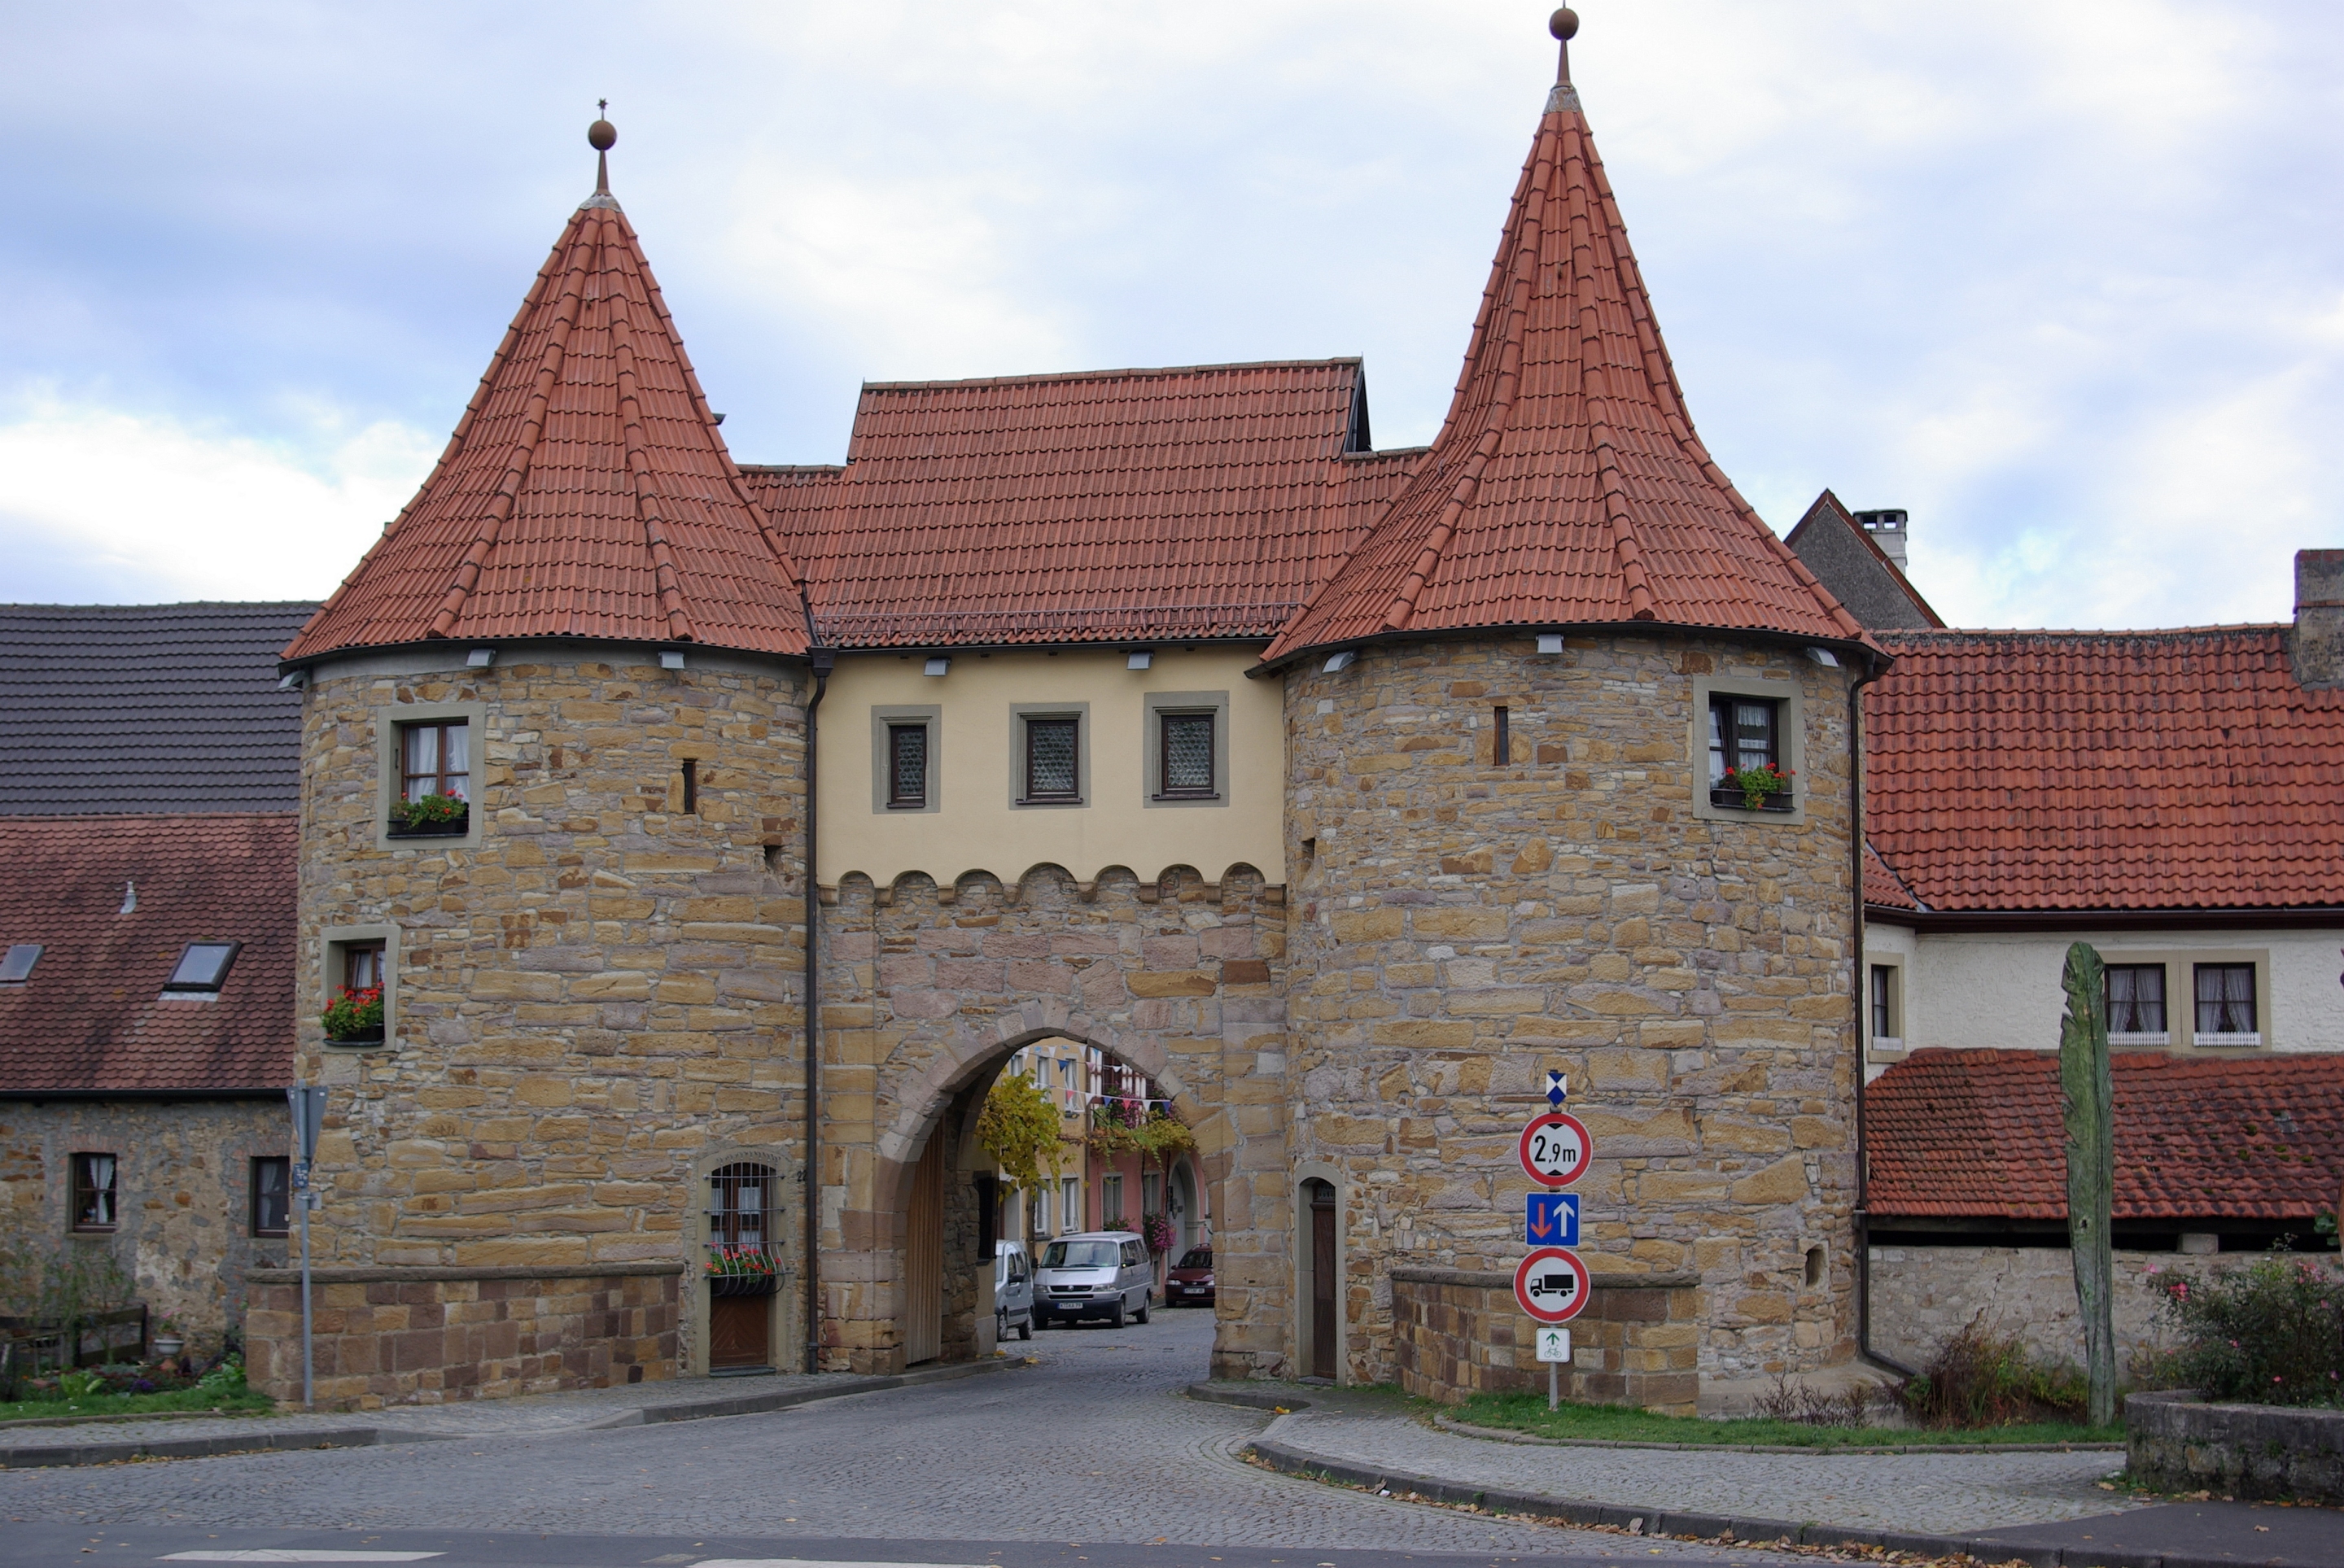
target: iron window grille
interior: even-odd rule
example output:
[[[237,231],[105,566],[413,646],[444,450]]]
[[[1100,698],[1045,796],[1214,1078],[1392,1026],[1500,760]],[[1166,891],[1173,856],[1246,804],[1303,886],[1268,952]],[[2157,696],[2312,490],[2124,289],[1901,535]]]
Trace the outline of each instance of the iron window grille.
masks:
[[[412,802],[435,795],[459,800],[469,799],[469,726],[466,720],[410,723],[402,727],[401,748],[403,760],[401,800]]]
[[[1022,803],[1080,803],[1079,719],[1072,717],[1056,718],[1029,718],[1025,720],[1025,789]]]
[[[290,1232],[290,1157],[254,1157],[250,1161],[249,1195],[249,1229],[253,1237],[283,1237]]]
[[[2242,1043],[2250,1043],[2258,1031],[2256,1002],[2255,965],[2249,964],[2198,964],[2195,966],[2196,1034],[2250,1038]]]
[[[1159,799],[1217,799],[1214,712],[1162,712],[1158,713]]]
[[[0,984],[20,985],[27,982],[45,949],[42,943],[20,943],[9,946],[4,956],[0,956]]]
[[[1713,806],[1745,807],[1744,792],[1729,785],[1728,774],[1743,769],[1782,766],[1782,699],[1718,693],[1711,698],[1709,732],[1709,786]],[[1761,810],[1791,811],[1793,792],[1787,789],[1766,798]]]
[[[888,785],[887,804],[890,809],[924,809],[928,799],[928,729],[924,724],[889,724],[888,729]]]
[[[2165,1035],[2167,1031],[2166,970],[2162,964],[2109,965],[2105,969],[2108,1030],[2112,1035]]]
[[[776,1184],[774,1169],[758,1162],[738,1162],[720,1168],[710,1176],[709,1246],[712,1249],[735,1249],[772,1257],[778,1245]]]
[[[225,980],[242,945],[238,942],[192,942],[187,944],[163,990],[171,993],[216,993],[223,989]]]
[[[79,1232],[106,1232],[116,1230],[117,1222],[116,1184],[117,1162],[115,1154],[88,1152],[71,1155],[71,1230]]]

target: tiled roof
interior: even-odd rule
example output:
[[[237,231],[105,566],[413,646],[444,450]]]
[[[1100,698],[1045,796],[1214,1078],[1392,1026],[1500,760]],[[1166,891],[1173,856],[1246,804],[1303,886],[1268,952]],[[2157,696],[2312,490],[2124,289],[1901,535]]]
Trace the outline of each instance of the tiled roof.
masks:
[[[577,210],[552,249],[430,477],[285,654],[296,661],[339,649],[440,638],[592,638],[797,653],[807,646],[797,579],[724,446],[635,236],[615,201],[600,193]]]
[[[821,641],[847,648],[1272,637],[1340,560],[1420,453],[1354,453],[1366,438],[1366,399],[1358,359],[1337,359],[865,386],[858,407],[846,467],[747,469],[790,553],[806,573]]]
[[[2344,906],[2344,689],[2306,690],[2292,675],[2283,626],[2140,632],[1882,631],[1876,639],[1898,662],[1865,691],[1865,834],[1880,857],[1925,907],[1936,911],[2299,908]]]
[[[2222,1060],[2127,1052],[2113,1058],[2115,1181],[2113,1213],[2117,1220],[2276,1219],[2310,1221],[2333,1208],[2344,1175],[2344,1055],[2312,1053]],[[1868,1086],[1869,1212],[1874,1217],[2064,1220],[2066,1216],[2063,1100],[2053,1050],[1922,1050]]]
[[[1737,493],[1696,436],[1575,91],[1564,83],[1550,100],[1514,197],[1446,424],[1399,500],[1266,656],[1274,660],[1318,646],[1399,632],[1484,627],[1650,621],[1854,640],[1862,630]]]
[[[267,1090],[289,1082],[293,1059],[298,818],[290,812],[217,815],[0,818],[0,866],[6,867],[0,912],[0,947],[36,942],[45,949],[27,983],[0,987],[0,1091],[119,1090]],[[161,991],[188,942],[229,940],[243,943],[216,1001],[161,1000]],[[122,914],[126,885],[136,883],[136,910]]]
[[[278,689],[276,656],[317,607],[310,603],[191,603],[151,606],[0,605],[0,814],[294,809],[299,790],[299,693]]]
[[[1911,892],[1880,858],[1876,850],[1867,843],[1863,870],[1863,898],[1867,906],[1918,910],[1922,907]]]

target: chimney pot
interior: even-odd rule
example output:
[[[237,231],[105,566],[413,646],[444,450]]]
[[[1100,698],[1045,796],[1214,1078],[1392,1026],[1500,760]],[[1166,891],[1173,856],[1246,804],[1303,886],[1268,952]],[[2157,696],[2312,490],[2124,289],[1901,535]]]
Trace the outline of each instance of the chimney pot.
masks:
[[[2314,689],[2344,685],[2344,549],[2306,549],[2295,556],[2295,608],[2290,656],[2296,676],[2300,685]]]
[[[1852,515],[1856,522],[1902,573],[1907,567],[1906,546],[1908,517],[1907,510],[1901,508],[1882,508],[1854,511]]]

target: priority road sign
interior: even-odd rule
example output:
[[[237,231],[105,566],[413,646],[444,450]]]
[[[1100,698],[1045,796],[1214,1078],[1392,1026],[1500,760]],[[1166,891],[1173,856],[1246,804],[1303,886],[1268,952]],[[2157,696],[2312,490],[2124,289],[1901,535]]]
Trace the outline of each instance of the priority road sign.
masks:
[[[1531,1179],[1545,1186],[1559,1187],[1571,1185],[1582,1176],[1591,1160],[1591,1138],[1583,1123],[1567,1112],[1552,1111],[1533,1118],[1524,1128],[1518,1141],[1520,1163]]]
[[[1518,1267],[1515,1278],[1515,1298],[1524,1312],[1541,1324],[1561,1324],[1578,1315],[1587,1304],[1591,1282],[1588,1270],[1573,1251],[1559,1247],[1542,1247],[1531,1251]]]
[[[1567,1363],[1571,1360],[1571,1334],[1568,1329],[1554,1327],[1541,1327],[1535,1331],[1536,1359],[1540,1362]]]
[[[1526,1194],[1527,1211],[1524,1235],[1528,1244],[1575,1247],[1579,1244],[1579,1195],[1556,1191],[1535,1191]]]

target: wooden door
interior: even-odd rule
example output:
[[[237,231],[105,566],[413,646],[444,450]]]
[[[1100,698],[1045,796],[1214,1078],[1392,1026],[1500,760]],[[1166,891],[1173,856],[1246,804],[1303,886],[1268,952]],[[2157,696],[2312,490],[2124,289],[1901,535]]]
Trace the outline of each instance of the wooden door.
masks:
[[[709,1365],[711,1370],[763,1366],[769,1363],[772,1295],[714,1297],[710,1303],[710,1339]]]
[[[941,1126],[933,1132],[914,1175],[907,1212],[903,1327],[906,1365],[936,1359],[941,1353],[943,1273],[943,1192],[945,1131]]]
[[[1315,1181],[1310,1183],[1311,1334],[1309,1375],[1331,1379],[1336,1376],[1338,1281],[1335,1193],[1330,1184]]]

